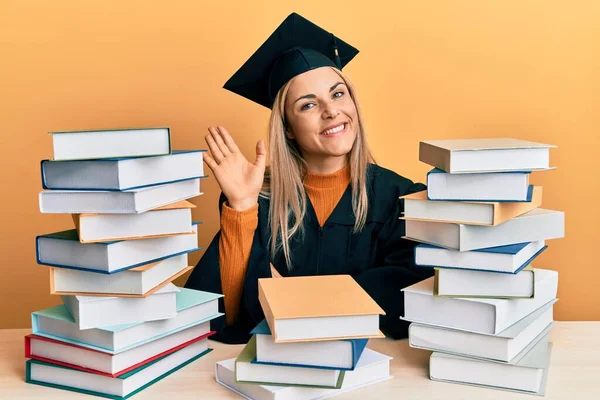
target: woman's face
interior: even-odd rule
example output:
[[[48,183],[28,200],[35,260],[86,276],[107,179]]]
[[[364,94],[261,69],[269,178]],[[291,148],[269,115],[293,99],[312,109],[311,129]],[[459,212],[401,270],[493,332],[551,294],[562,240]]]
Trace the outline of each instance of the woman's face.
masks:
[[[320,162],[325,158],[346,156],[351,150],[357,135],[358,121],[356,107],[347,87],[337,73],[327,66],[308,71],[295,77],[289,87],[285,104],[285,113],[287,124],[288,137],[296,140],[306,161]]]

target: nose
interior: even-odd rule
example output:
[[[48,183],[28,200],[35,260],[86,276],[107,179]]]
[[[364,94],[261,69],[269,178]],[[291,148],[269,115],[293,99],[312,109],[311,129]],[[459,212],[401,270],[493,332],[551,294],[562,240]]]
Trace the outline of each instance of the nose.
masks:
[[[334,119],[338,116],[340,112],[335,108],[334,104],[330,103],[328,103],[324,109],[322,114],[322,118],[325,119]]]

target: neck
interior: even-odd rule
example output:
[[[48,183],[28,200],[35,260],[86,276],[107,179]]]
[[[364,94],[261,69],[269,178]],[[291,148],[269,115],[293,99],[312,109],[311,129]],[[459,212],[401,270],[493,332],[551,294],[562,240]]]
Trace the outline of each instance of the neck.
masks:
[[[330,157],[314,159],[305,157],[308,172],[314,174],[331,174],[341,170],[347,165],[348,159],[347,154],[339,157]]]

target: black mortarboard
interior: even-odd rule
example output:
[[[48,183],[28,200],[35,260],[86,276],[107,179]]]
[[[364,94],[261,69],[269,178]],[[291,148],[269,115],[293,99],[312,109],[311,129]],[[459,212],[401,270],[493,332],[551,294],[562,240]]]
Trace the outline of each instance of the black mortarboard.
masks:
[[[332,66],[341,69],[358,54],[358,50],[340,39],[311,22],[296,13],[291,13],[281,24],[229,80],[225,83],[224,88],[271,109],[277,93],[282,86],[293,77],[310,70],[326,66]]]

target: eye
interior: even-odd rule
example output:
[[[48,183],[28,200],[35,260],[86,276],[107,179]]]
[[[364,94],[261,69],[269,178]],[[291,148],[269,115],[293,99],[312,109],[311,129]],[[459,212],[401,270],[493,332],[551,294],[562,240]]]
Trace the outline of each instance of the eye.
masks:
[[[313,103],[308,103],[304,104],[301,108],[302,111],[308,110],[309,108],[313,108],[311,107],[307,107],[315,104]]]
[[[343,96],[344,95],[344,91],[338,91],[334,93],[333,96],[334,98],[338,98]],[[339,93],[339,97],[338,95]]]

